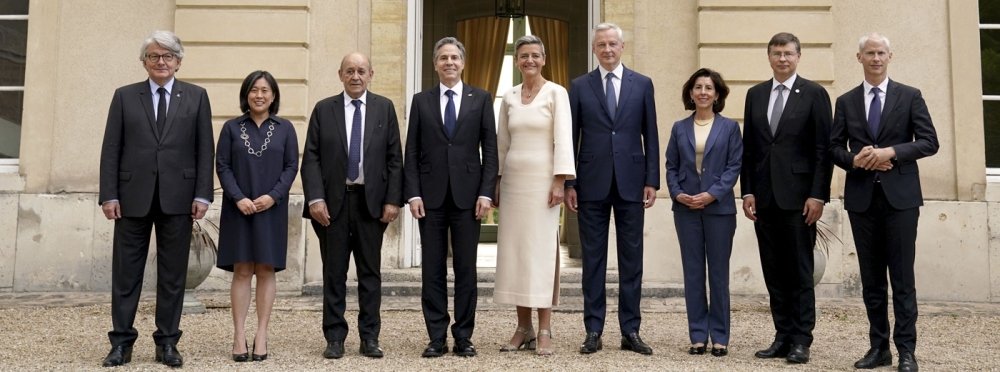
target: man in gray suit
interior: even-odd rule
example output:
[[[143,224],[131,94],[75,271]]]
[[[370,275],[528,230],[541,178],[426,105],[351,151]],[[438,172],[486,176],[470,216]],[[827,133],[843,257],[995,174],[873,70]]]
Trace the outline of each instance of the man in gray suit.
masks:
[[[183,360],[176,346],[182,333],[179,329],[192,228],[192,219],[202,219],[213,197],[213,176],[214,146],[209,99],[204,88],[174,79],[185,53],[180,39],[170,31],[155,31],[142,43],[139,58],[148,74],[149,79],[116,89],[110,106],[100,160],[100,201],[105,218],[115,220],[112,275],[112,330],[108,333],[112,348],[102,364],[107,367],[122,365],[130,361],[137,332],[133,325],[138,304],[152,228],[156,227],[157,273],[156,330],[153,334],[156,361],[172,367],[182,367]]]

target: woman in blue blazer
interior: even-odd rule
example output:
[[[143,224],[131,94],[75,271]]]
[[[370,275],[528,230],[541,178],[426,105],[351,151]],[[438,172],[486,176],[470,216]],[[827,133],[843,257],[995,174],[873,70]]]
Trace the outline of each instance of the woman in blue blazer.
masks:
[[[686,305],[691,345],[689,354],[704,354],[710,337],[712,343],[711,355],[724,356],[728,354],[730,327],[729,264],[736,224],[736,208],[733,190],[740,172],[743,149],[739,125],[735,121],[717,114],[723,110],[729,90],[720,74],[710,69],[702,68],[695,72],[684,85],[682,97],[685,109],[695,111],[692,115],[674,123],[666,153],[667,184],[673,202],[672,207],[682,257]],[[711,297],[706,299],[706,262]]]

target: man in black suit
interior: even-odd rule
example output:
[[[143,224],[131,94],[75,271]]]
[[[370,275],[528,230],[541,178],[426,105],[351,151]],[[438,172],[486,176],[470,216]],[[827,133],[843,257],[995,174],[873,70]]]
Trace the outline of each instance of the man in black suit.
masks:
[[[208,95],[203,88],[174,79],[184,55],[184,48],[179,38],[170,31],[154,31],[143,43],[139,60],[149,75],[147,80],[119,88],[115,91],[109,111],[100,160],[100,201],[105,218],[115,221],[113,246],[112,287],[112,316],[113,330],[108,333],[112,347],[102,364],[108,368],[130,362],[137,332],[133,325],[140,295],[152,228],[156,230],[157,278],[155,352],[156,361],[172,367],[182,367],[183,360],[176,346],[182,333],[179,327],[182,310],[193,219],[202,219],[213,197],[214,143]]]
[[[645,210],[653,206],[660,183],[658,137],[653,84],[650,78],[626,67],[620,62],[625,45],[622,29],[615,24],[603,23],[596,26],[593,32],[592,51],[600,62],[598,68],[573,80],[569,92],[573,126],[572,131],[577,173],[577,180],[567,181],[565,203],[568,209],[579,213],[579,226],[583,259],[584,322],[586,335],[579,351],[585,355],[603,349],[602,339],[606,310],[606,279],[609,227],[612,210],[615,217],[617,241],[619,282],[619,325],[621,332],[621,348],[646,355],[653,354],[652,349],[639,336],[641,321],[640,307],[643,267],[643,227]]]
[[[799,39],[790,33],[777,33],[768,43],[767,52],[774,77],[749,89],[746,99],[745,110],[743,167],[741,173],[744,215],[754,222],[764,278],[770,298],[770,306],[776,333],[771,347],[754,354],[759,358],[783,358],[792,363],[808,363],[815,318],[815,299],[813,278],[816,225],[829,198],[832,165],[828,155],[831,112],[829,95],[823,87],[798,75],[796,69],[801,51]]]
[[[353,252],[358,279],[360,354],[373,358],[380,358],[384,355],[379,345],[381,290],[381,251],[384,232],[388,224],[397,218],[402,202],[402,155],[397,117],[393,103],[388,99],[368,91],[367,87],[374,73],[368,58],[361,53],[350,53],[343,58],[338,74],[345,88],[343,93],[318,101],[310,117],[301,168],[303,191],[309,207],[303,211],[303,217],[310,219],[320,243],[324,287],[323,330],[327,345],[323,354],[325,358],[339,359],[343,356],[348,327],[344,315],[346,304],[346,282],[350,256]]]
[[[465,60],[465,49],[462,43],[453,37],[446,37],[435,43],[433,60],[440,84],[413,96],[407,132],[405,171],[405,197],[409,202],[411,214],[418,219],[422,243],[422,308],[430,341],[422,357],[437,357],[447,353],[447,330],[449,322],[446,274],[450,232],[455,281],[454,290],[455,323],[451,326],[455,355],[470,357],[477,355],[471,339],[473,333],[477,298],[476,265],[480,220],[490,213],[498,168],[495,120],[493,110],[493,95],[480,89],[463,84],[461,77]]]
[[[857,58],[863,69],[865,78],[861,85],[838,97],[832,130],[831,153],[834,162],[846,171],[844,202],[850,220],[859,262],[863,296],[870,325],[870,350],[853,366],[866,369],[892,364],[892,356],[889,350],[887,275],[892,286],[895,327],[893,337],[899,356],[899,371],[917,371],[918,367],[915,359],[917,307],[914,274],[915,244],[920,207],[923,203],[917,160],[935,154],[939,147],[936,132],[921,92],[917,89],[888,79],[887,69],[892,57],[889,40],[880,34],[872,33],[860,37]]]

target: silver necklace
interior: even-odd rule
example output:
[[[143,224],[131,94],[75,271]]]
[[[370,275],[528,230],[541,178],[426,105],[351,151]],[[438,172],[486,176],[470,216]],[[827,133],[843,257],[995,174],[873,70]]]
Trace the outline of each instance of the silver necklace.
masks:
[[[272,137],[274,128],[274,124],[273,120],[268,119],[268,130],[265,137],[264,142],[260,149],[256,151],[252,148],[249,140],[249,136],[246,131],[245,120],[240,123],[240,129],[241,133],[240,138],[244,140],[245,145],[249,154],[261,157],[263,152],[267,149]]]

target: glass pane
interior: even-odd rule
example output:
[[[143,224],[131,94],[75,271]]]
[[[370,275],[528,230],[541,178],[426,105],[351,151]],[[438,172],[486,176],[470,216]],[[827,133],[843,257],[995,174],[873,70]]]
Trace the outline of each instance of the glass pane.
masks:
[[[985,23],[1000,24],[1000,3],[996,0],[979,0],[980,23]]]
[[[20,20],[18,21],[0,21],[0,86],[24,86],[24,81],[25,63],[27,32],[27,21]]]
[[[1000,30],[981,30],[981,47],[983,90],[984,94],[989,95],[1000,95]]]
[[[7,158],[19,158],[19,147],[21,123],[21,116],[23,101],[23,92],[0,92],[0,159]]]
[[[993,168],[1000,167],[1000,101],[984,101],[984,126],[985,138],[986,160],[986,166]]]
[[[4,0],[0,2],[0,15],[28,15],[28,0]]]

